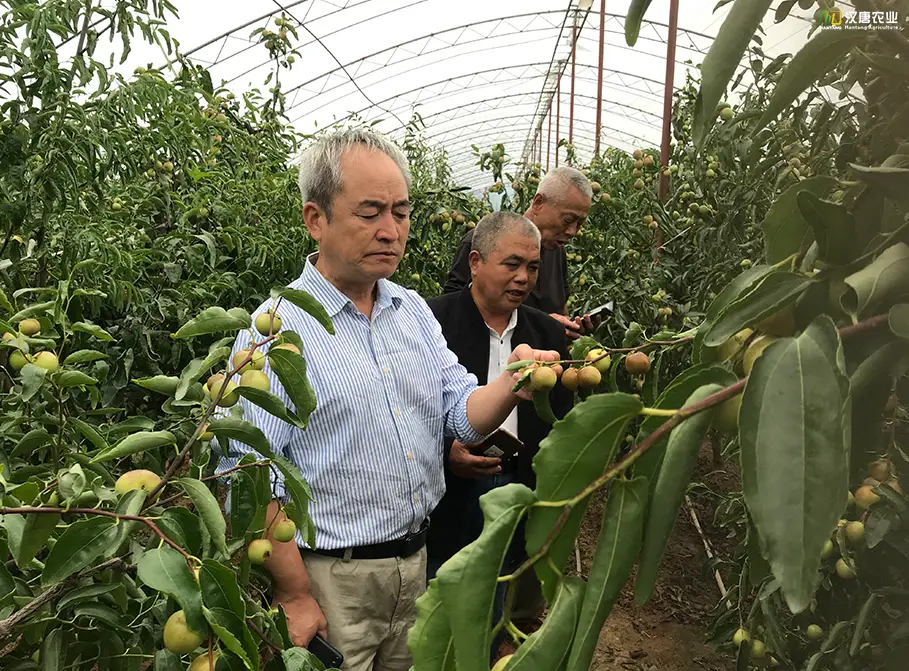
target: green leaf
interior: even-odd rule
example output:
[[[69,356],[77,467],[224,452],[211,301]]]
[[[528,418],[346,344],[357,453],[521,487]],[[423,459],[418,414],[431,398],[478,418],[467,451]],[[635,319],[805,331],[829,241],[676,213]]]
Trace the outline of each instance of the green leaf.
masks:
[[[792,612],[799,613],[807,607],[815,590],[822,548],[846,507],[850,434],[849,387],[839,335],[830,317],[820,316],[799,337],[780,340],[770,345],[757,360],[746,385],[740,415],[740,434],[743,489],[747,506],[759,535],[762,550]]]
[[[810,227],[799,206],[798,198],[800,193],[807,192],[817,196],[823,196],[836,185],[836,180],[828,176],[819,175],[793,184],[777,197],[767,212],[761,224],[764,240],[764,255],[767,262],[771,264],[779,263],[793,254],[799,252],[809,237]]]
[[[167,536],[179,544],[190,553],[196,555],[202,555],[202,526],[200,518],[186,508],[180,507],[169,507],[162,513],[158,525]]]
[[[184,557],[169,546],[164,546],[144,552],[137,564],[138,577],[144,584],[157,591],[162,592],[174,598],[185,612],[187,625],[198,634],[203,636],[207,635],[207,626],[202,610],[202,595],[198,584]]]
[[[539,418],[549,424],[554,424],[557,420],[552,410],[550,400],[550,395],[548,391],[536,391],[532,396],[534,408]]]
[[[166,649],[160,649],[155,652],[154,663],[154,671],[184,671],[184,666],[178,654],[171,652]]]
[[[271,294],[271,298],[283,298],[309,314],[317,320],[326,330],[330,334],[334,335],[335,332],[331,318],[322,304],[306,291],[286,287],[272,289]]]
[[[278,418],[287,423],[302,429],[306,429],[306,423],[299,418],[296,414],[289,410],[281,399],[270,392],[253,387],[245,386],[241,386],[236,389],[241,396]]]
[[[22,388],[21,401],[27,401],[34,397],[43,385],[47,374],[47,370],[32,363],[27,363],[20,372]]]
[[[108,443],[94,427],[81,419],[70,417],[68,422],[75,426],[79,433],[96,448],[103,451],[109,449]]]
[[[40,655],[41,671],[63,671],[66,667],[67,651],[68,653],[67,631],[61,627],[51,629],[41,642],[41,651]]]
[[[97,601],[100,596],[107,594],[116,590],[121,587],[119,583],[113,583],[103,584],[97,583],[78,588],[65,594],[56,604],[56,611],[60,612],[71,606],[75,605],[84,601]]]
[[[865,41],[868,36],[861,31],[841,30],[822,30],[805,45],[792,59],[783,71],[775,88],[769,103],[753,131],[756,132],[771,122],[800,97],[802,93],[840,64],[853,47]]]
[[[176,438],[170,431],[141,431],[128,436],[108,449],[96,455],[91,459],[91,463],[106,461],[157,448],[176,445]]]
[[[286,393],[295,407],[295,413],[304,424],[308,424],[309,415],[316,409],[316,396],[306,374],[306,363],[303,357],[287,350],[271,348],[268,353],[268,359],[272,369],[278,377]]]
[[[217,306],[204,309],[199,315],[182,326],[173,337],[182,339],[228,331],[234,331],[249,328],[252,322],[247,313],[244,319],[243,313],[231,312]]]
[[[625,35],[627,46],[634,46],[638,38],[642,21],[647,10],[652,0],[632,0],[625,19]]]
[[[763,279],[751,290],[729,304],[705,336],[704,344],[709,347],[719,346],[733,335],[747,326],[754,326],[765,318],[775,314],[785,307],[794,303],[798,297],[811,283],[810,279],[801,275],[784,271],[774,271]]]
[[[27,307],[10,317],[8,321],[12,323],[17,323],[27,318],[41,315],[54,308],[56,304],[56,301],[49,301],[36,304]]]
[[[250,475],[243,471],[238,471],[231,475],[230,496],[230,528],[232,537],[241,538],[248,532],[260,504],[256,495],[255,483]]]
[[[601,630],[634,566],[642,542],[645,512],[648,495],[648,479],[639,477],[632,480],[617,480],[612,484],[606,504],[600,533],[588,580],[588,584],[581,605],[577,630],[573,640],[566,671],[587,671],[590,667]]]
[[[480,497],[480,504],[484,517],[483,531],[478,539],[459,551],[438,570],[436,578],[442,600],[449,617],[459,669],[487,669],[491,639],[491,622],[497,580],[510,543],[519,522],[527,510],[536,500],[532,491],[524,485],[513,483],[492,490]]]
[[[408,647],[412,655],[414,668],[423,671],[456,671],[454,647],[450,623],[445,608],[442,603],[438,580],[434,579],[429,583],[428,588],[416,601],[417,618],[408,635]]]
[[[3,309],[5,313],[11,314],[14,312],[14,308],[9,299],[6,293],[0,288],[0,309]]]
[[[72,353],[65,358],[64,365],[70,365],[88,363],[109,358],[107,354],[93,350],[84,349]]]
[[[907,185],[909,185],[909,156],[897,155],[888,159],[880,166],[863,166],[852,163],[848,164],[861,180],[895,200],[905,202],[907,198]]]
[[[753,267],[740,274],[727,285],[711,303],[703,321],[699,327],[693,343],[692,359],[694,363],[700,363],[705,355],[703,341],[707,333],[724,309],[733,301],[748,291],[773,270],[770,266],[762,265]]]
[[[564,419],[554,424],[551,433],[542,441],[533,461],[533,468],[537,476],[536,496],[542,501],[558,501],[573,497],[600,475],[612,461],[629,421],[644,408],[640,400],[630,395],[612,393],[596,395],[572,409]],[[576,505],[557,537],[550,547],[549,554],[557,568],[563,566],[571,551],[589,501],[589,497]],[[527,552],[531,556],[542,547],[561,513],[560,508],[540,508],[531,509],[526,529]],[[538,562],[534,567],[543,585],[543,592],[549,601],[555,596],[558,576],[545,562]]]
[[[17,457],[25,454],[29,454],[51,441],[51,435],[43,429],[33,429],[20,439],[10,454],[11,457]]]
[[[310,652],[306,648],[292,647],[282,651],[282,660],[284,663],[286,671],[324,671],[324,665]]]
[[[890,329],[893,334],[901,338],[909,340],[909,304],[903,303],[892,306],[888,314],[888,324]]]
[[[180,383],[180,378],[173,376],[157,375],[155,376],[133,380],[134,383],[143,388],[168,396],[174,396]]]
[[[220,552],[224,555],[228,555],[226,544],[226,523],[218,501],[205,484],[198,480],[190,478],[179,478],[174,482],[183,488],[192,501],[212,539]]]
[[[97,379],[79,371],[71,370],[63,370],[55,379],[57,385],[61,388],[65,388],[81,386],[94,385],[98,383]]]
[[[85,322],[74,322],[71,327],[72,331],[85,333],[97,339],[104,341],[114,341],[115,339],[109,333],[99,326]]]
[[[203,612],[207,621],[217,636],[228,649],[243,661],[247,668],[255,670],[259,668],[259,658],[257,653],[250,656],[241,640],[233,633],[246,626],[235,613],[222,609],[210,609],[203,607]]]
[[[701,146],[715,119],[717,105],[723,97],[729,82],[739,65],[752,37],[757,31],[766,12],[772,4],[772,0],[737,0],[728,14],[701,66],[702,81],[695,105],[692,133],[695,144]]]
[[[534,363],[534,360],[521,360],[508,365],[505,370],[509,372],[512,372],[520,370]]]
[[[178,401],[184,398],[193,383],[199,380],[201,376],[218,364],[225,362],[229,358],[231,351],[231,347],[225,346],[212,349],[204,359],[194,359],[184,368],[179,379],[179,383],[174,394],[175,397]]]
[[[886,249],[871,263],[859,271],[844,278],[848,287],[840,297],[841,305],[846,312],[857,317],[868,316],[874,308],[894,298],[905,295],[909,286],[909,246],[901,242]]]
[[[652,595],[661,562],[683,499],[696,463],[698,454],[708,431],[715,412],[715,407],[696,414],[682,422],[671,431],[666,449],[665,456],[656,481],[644,531],[643,543],[635,581],[635,600],[639,605],[647,602]],[[722,385],[708,384],[697,389],[688,399],[682,408],[688,407],[723,389]]]
[[[566,576],[560,580],[551,609],[541,627],[523,642],[505,667],[505,671],[539,671],[543,669],[561,669],[564,661],[569,652],[573,636],[577,626],[580,606],[584,595],[585,585],[583,579],[573,576]]]
[[[241,590],[237,580],[237,574],[230,568],[214,560],[204,560],[199,576],[202,592],[204,605],[213,613],[217,614],[223,612],[230,613],[235,616],[235,620],[222,619],[221,624],[231,632],[242,643],[250,658],[257,656],[257,646],[248,627],[245,623],[246,608]]]
[[[703,364],[687,369],[672,380],[655,402],[654,407],[658,409],[680,409],[690,396],[699,388],[709,384],[719,385],[723,387],[730,386],[738,381],[737,376],[723,366],[716,364]],[[649,481],[651,491],[656,486],[657,478],[669,438],[668,434],[653,445],[636,460],[634,467],[634,475],[644,477]],[[668,419],[667,417],[646,416],[638,431],[636,442],[639,444]]]
[[[855,239],[856,223],[854,217],[844,206],[821,199],[808,191],[800,191],[797,196],[797,201],[800,212],[811,227],[818,245],[819,253],[818,258],[829,265],[846,265],[856,256],[856,244]]]
[[[44,547],[48,538],[55,528],[61,517],[59,514],[45,513],[32,513],[26,516],[21,539],[16,547],[11,547],[17,566],[23,569],[29,564],[39,550]]]
[[[41,579],[44,585],[55,583],[87,567],[107,549],[117,536],[117,520],[107,517],[93,516],[75,522],[60,536],[47,557]]]

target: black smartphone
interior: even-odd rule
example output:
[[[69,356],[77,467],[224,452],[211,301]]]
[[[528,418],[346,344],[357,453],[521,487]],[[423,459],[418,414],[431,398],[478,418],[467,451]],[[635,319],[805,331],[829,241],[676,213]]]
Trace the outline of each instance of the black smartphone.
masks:
[[[340,669],[344,659],[343,655],[339,651],[317,634],[309,644],[308,649],[327,669]]]
[[[582,318],[586,313],[592,319],[601,315],[604,311],[612,313],[614,304],[613,301],[608,301],[608,302],[593,309],[588,312],[578,314],[573,318]]]
[[[499,458],[505,461],[516,456],[524,446],[523,442],[506,430],[499,428],[484,441],[470,450],[475,455],[479,455],[492,458]]]

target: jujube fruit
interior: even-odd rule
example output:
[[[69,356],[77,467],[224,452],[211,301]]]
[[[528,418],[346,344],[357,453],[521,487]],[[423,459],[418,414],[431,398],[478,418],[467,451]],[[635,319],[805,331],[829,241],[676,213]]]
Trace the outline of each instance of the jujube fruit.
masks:
[[[57,371],[59,367],[59,361],[57,356],[52,352],[44,351],[38,353],[35,357],[33,363],[51,373]]]
[[[218,373],[209,377],[206,383],[208,390],[210,391],[215,383],[221,381],[225,379],[225,374]]]
[[[206,653],[195,658],[190,665],[188,671],[210,671],[216,667],[220,654],[218,651],[214,651],[210,655]]]
[[[281,330],[282,320],[279,314],[268,311],[257,316],[255,320],[255,328],[261,335],[268,336]]]
[[[845,535],[848,541],[853,544],[860,544],[864,540],[865,534],[865,525],[860,521],[853,521],[845,524]]]
[[[491,671],[503,671],[508,664],[513,655],[509,655],[504,656],[498,660],[492,668]]]
[[[287,350],[293,352],[298,355],[302,354],[300,350],[295,344],[287,342],[289,343],[283,343],[277,346],[273,349],[280,349]]]
[[[865,485],[858,488],[855,493],[855,501],[857,506],[863,510],[867,510],[880,499],[880,496],[874,492],[872,487],[868,485]]]
[[[721,434],[731,434],[737,432],[739,421],[739,415],[742,403],[742,395],[740,394],[722,403],[717,410],[714,419],[714,426]]]
[[[806,632],[807,637],[812,640],[818,640],[824,635],[824,631],[818,624],[812,624],[807,627]]]
[[[186,622],[185,612],[182,609],[172,614],[165,623],[163,634],[164,644],[168,650],[179,655],[187,654],[198,648],[204,642],[204,637],[189,628]]]
[[[241,375],[239,383],[239,386],[244,387],[251,387],[266,391],[270,390],[270,381],[266,373],[260,370],[248,370]]]
[[[264,564],[271,556],[273,548],[272,543],[266,539],[256,539],[249,544],[248,551],[248,557],[253,564]]]
[[[283,542],[289,542],[295,537],[296,531],[296,525],[291,519],[285,519],[276,524],[273,532],[273,536],[276,541]]]
[[[777,340],[776,336],[768,335],[763,335],[754,340],[745,352],[743,359],[743,370],[746,375],[750,374],[755,362],[763,353],[767,347]]]
[[[19,329],[22,334],[28,336],[32,336],[38,334],[41,328],[40,323],[37,319],[30,318],[22,320],[19,324]]]
[[[825,543],[820,556],[822,560],[827,559],[833,552],[835,546],[831,539],[826,539]]]
[[[547,391],[553,388],[557,381],[558,377],[552,368],[544,366],[534,369],[530,375],[529,388],[533,391]]]
[[[735,355],[737,351],[741,348],[753,332],[752,329],[747,328],[738,332],[729,338],[718,348],[717,352],[720,360],[726,360]]]
[[[793,335],[796,330],[796,325],[794,313],[792,308],[788,307],[762,320],[757,325],[757,330],[776,336],[784,337]]]
[[[647,373],[650,369],[650,361],[648,355],[642,352],[634,352],[625,357],[625,365],[627,372],[633,375],[642,375]]]
[[[579,386],[583,388],[593,388],[600,384],[602,376],[599,370],[593,366],[589,365],[579,370],[578,376]]]
[[[16,370],[21,370],[25,366],[28,361],[24,353],[18,350],[12,351],[9,356],[9,363],[12,368]]]
[[[115,484],[115,490],[119,493],[123,494],[135,490],[140,490],[150,491],[159,484],[160,478],[157,474],[149,470],[143,469],[137,469],[125,473],[119,477]]]
[[[735,633],[733,637],[733,643],[737,646],[741,646],[745,642],[750,642],[751,638],[750,634],[743,628],[739,628]]]
[[[766,646],[761,640],[755,639],[752,644],[751,649],[751,657],[754,659],[761,659],[765,657],[766,653]]]
[[[239,351],[232,357],[232,366],[237,372],[242,373],[251,370],[262,370],[265,365],[265,356],[262,351],[257,349],[250,354],[250,350],[244,349]],[[251,359],[244,364],[247,358]],[[242,364],[242,368],[237,368],[241,366]]]
[[[217,399],[223,386],[225,393],[218,404],[221,407],[230,407],[236,404],[239,400],[240,396],[237,390],[237,384],[231,381],[225,379],[217,382],[212,385],[211,392],[212,399]]]
[[[847,563],[843,558],[837,559],[836,568],[836,572],[839,577],[843,579],[851,579],[856,576],[856,572],[854,566],[851,562]]]
[[[579,370],[576,368],[569,368],[562,373],[561,380],[562,384],[568,389],[573,391],[577,389],[579,385]]]
[[[869,475],[879,481],[884,482],[890,478],[891,472],[890,462],[886,459],[880,459],[871,463],[869,467]]]
[[[602,349],[592,349],[587,353],[586,361],[595,362],[593,366],[603,374],[607,373],[611,367],[611,357]]]

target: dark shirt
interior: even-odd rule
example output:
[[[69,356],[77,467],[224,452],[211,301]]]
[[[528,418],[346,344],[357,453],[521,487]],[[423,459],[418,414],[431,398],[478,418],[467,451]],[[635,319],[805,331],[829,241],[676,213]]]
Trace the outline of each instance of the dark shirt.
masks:
[[[563,314],[570,293],[567,260],[565,247],[551,250],[542,248],[540,270],[536,284],[523,305],[537,309],[549,314],[556,313]],[[443,289],[444,294],[457,292],[468,286],[471,281],[471,274],[469,264],[469,255],[474,231],[470,230],[462,239]]]
[[[487,384],[489,357],[489,330],[468,288],[461,291],[430,299],[427,303],[439,322],[444,336],[451,350],[466,369],[477,376],[479,384]],[[469,489],[469,482],[456,477],[448,468],[448,456],[451,444],[451,439],[445,441],[444,461],[445,467],[446,493],[433,515],[427,544],[430,554],[443,560],[458,551],[463,534],[458,530],[464,519],[466,500],[465,487]],[[525,344],[537,349],[558,351],[562,359],[568,359],[567,344],[563,328],[547,314],[522,304],[518,309],[518,320],[512,335],[512,347]],[[535,487],[536,479],[532,467],[532,461],[539,448],[540,443],[549,433],[551,426],[539,418],[531,402],[523,401],[518,404],[518,437],[525,445],[517,459],[516,470],[517,480],[531,488]],[[556,417],[561,419],[571,410],[575,395],[562,385],[558,383],[550,393],[551,407]],[[517,547],[523,547],[523,538],[517,533]]]

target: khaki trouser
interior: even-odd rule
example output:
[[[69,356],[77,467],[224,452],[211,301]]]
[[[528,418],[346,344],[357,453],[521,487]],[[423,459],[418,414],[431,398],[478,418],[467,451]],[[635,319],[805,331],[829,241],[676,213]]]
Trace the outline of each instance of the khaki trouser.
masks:
[[[407,636],[416,619],[415,601],[426,589],[426,547],[408,558],[346,560],[304,552],[304,562],[311,581],[311,590],[328,623],[328,641],[344,655],[343,671],[408,671],[412,663],[407,644]]]

